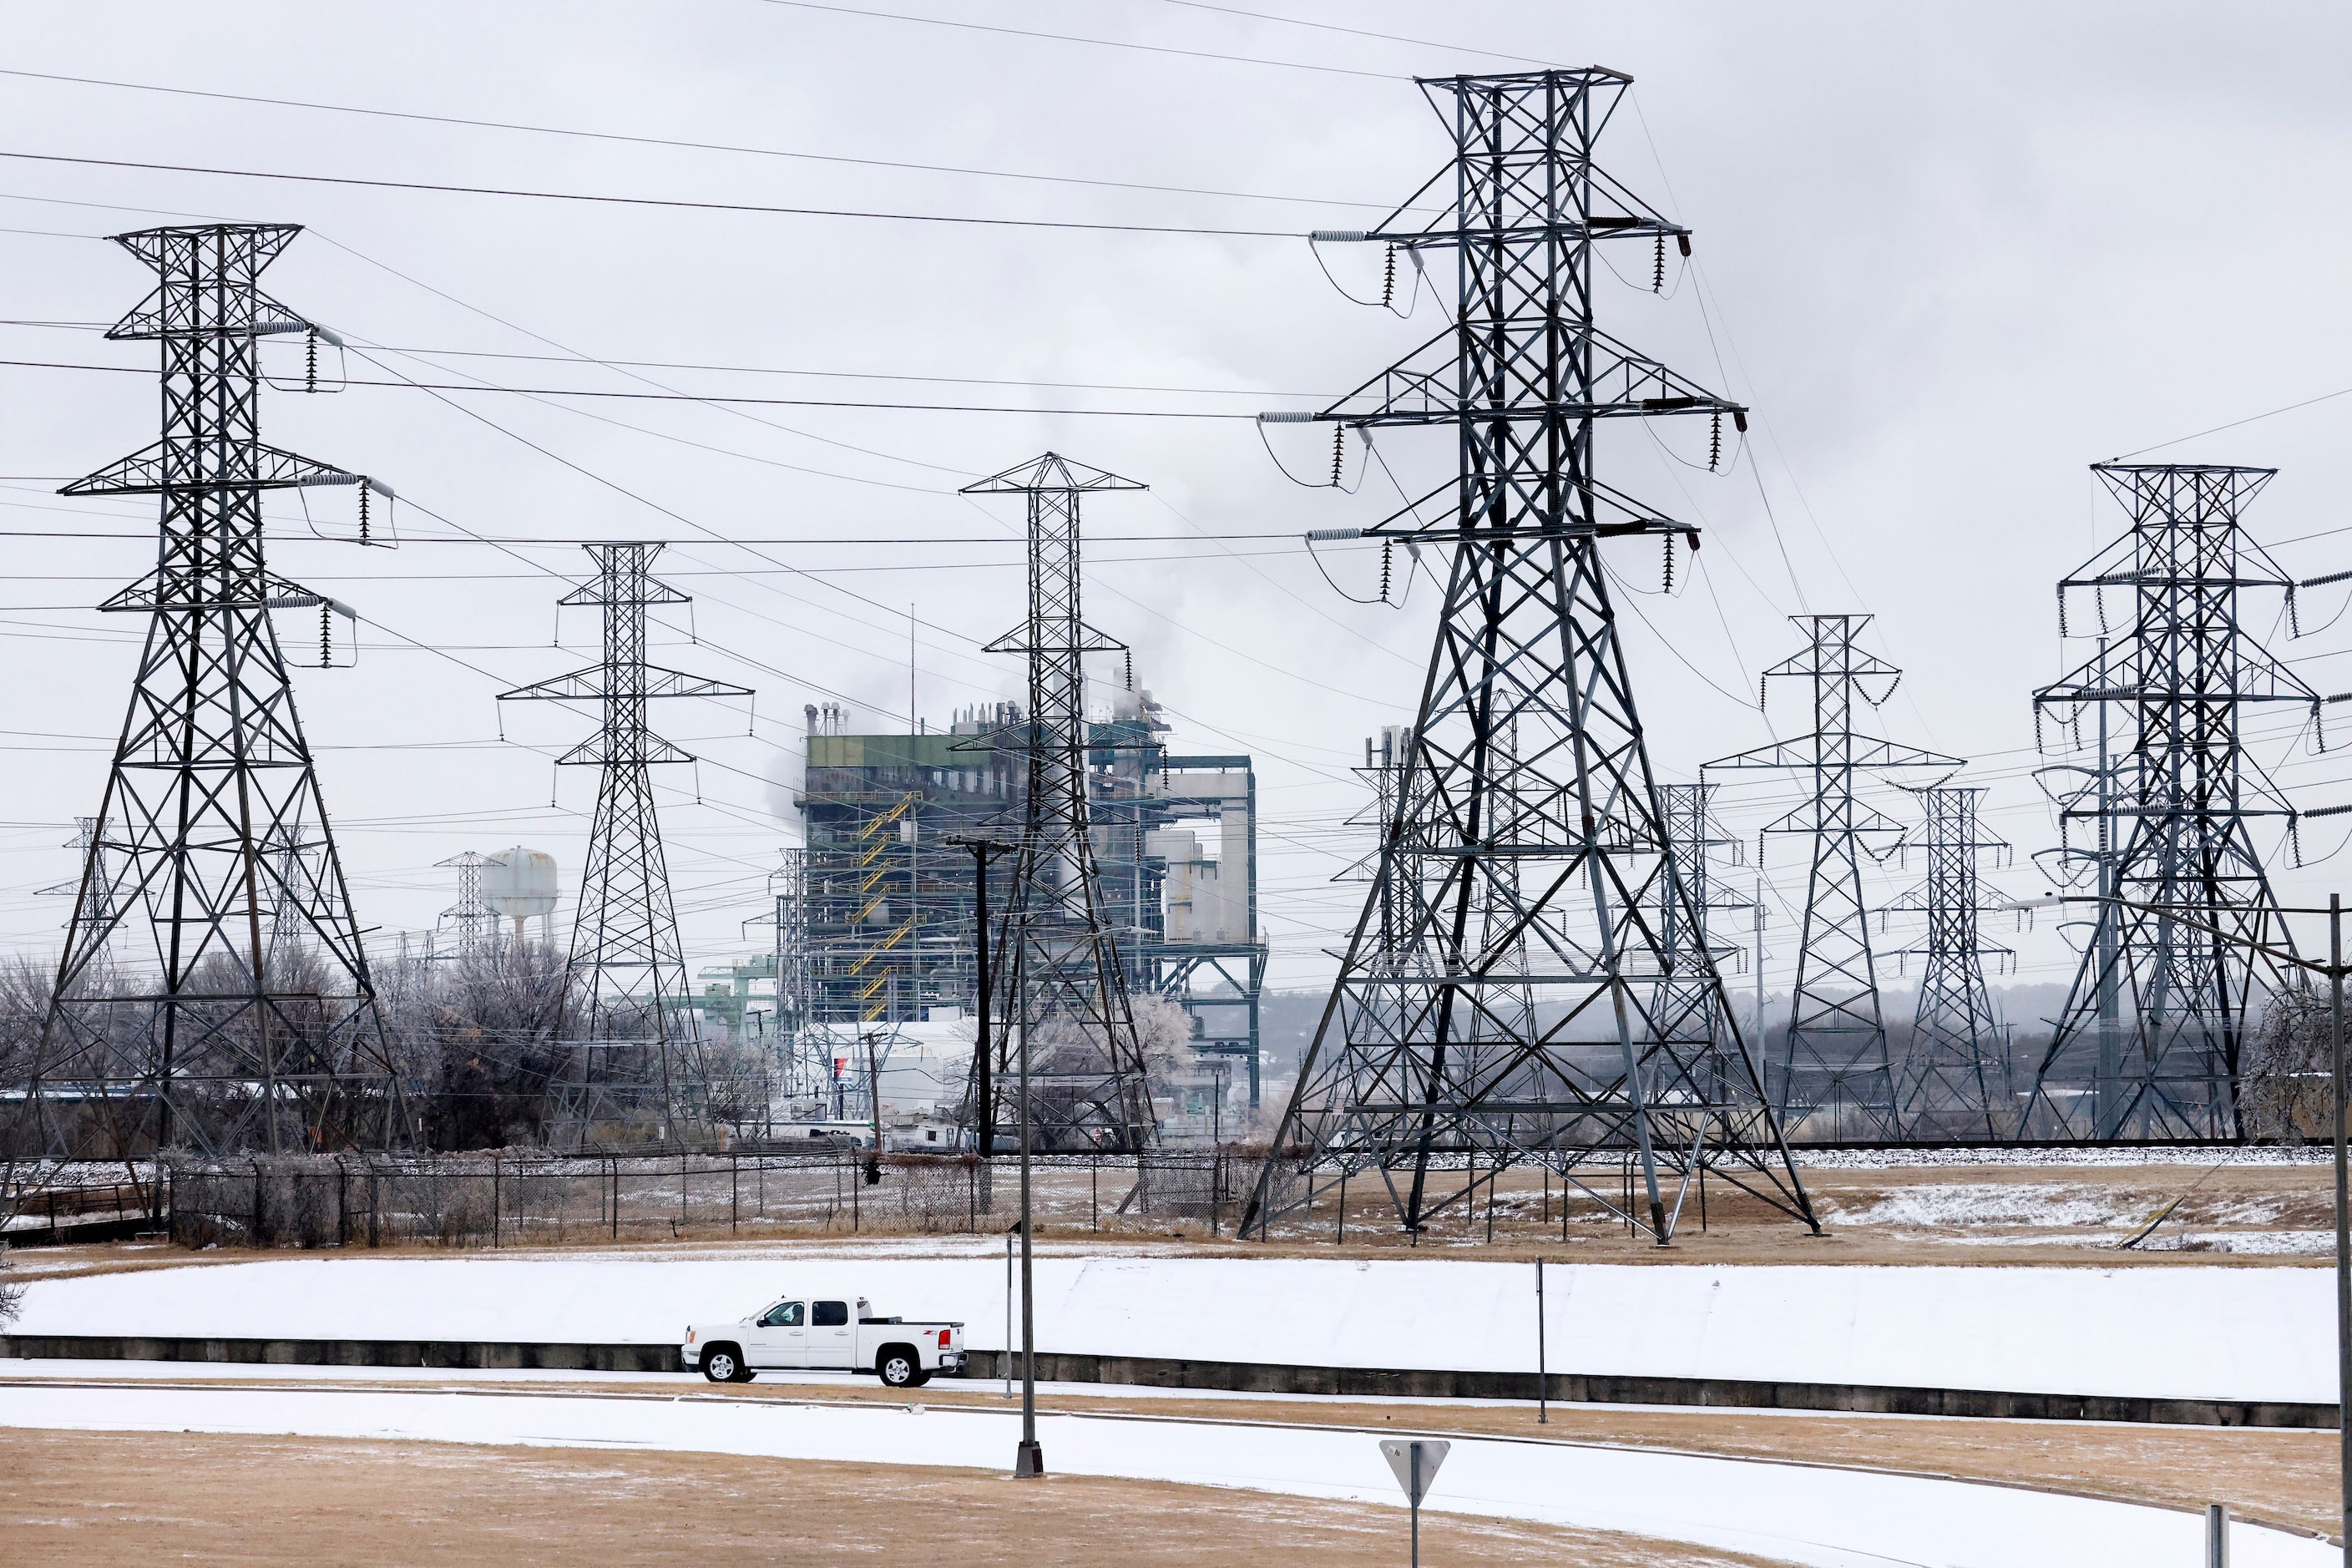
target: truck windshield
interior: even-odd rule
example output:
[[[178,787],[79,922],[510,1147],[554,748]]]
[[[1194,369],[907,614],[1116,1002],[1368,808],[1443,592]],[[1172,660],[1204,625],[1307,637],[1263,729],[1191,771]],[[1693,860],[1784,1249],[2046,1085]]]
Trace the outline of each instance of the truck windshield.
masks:
[[[848,1321],[847,1303],[842,1301],[820,1301],[814,1303],[813,1325],[820,1327],[845,1325]]]

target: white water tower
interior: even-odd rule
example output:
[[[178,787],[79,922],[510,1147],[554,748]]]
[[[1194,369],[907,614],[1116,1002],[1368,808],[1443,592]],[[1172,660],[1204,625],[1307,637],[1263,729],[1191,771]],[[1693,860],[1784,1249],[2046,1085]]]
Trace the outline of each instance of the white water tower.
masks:
[[[552,916],[559,900],[558,862],[549,854],[518,846],[488,857],[481,870],[483,899],[492,912],[513,922],[514,938],[518,945],[524,940],[524,921],[536,917],[542,921],[542,940],[552,942]]]

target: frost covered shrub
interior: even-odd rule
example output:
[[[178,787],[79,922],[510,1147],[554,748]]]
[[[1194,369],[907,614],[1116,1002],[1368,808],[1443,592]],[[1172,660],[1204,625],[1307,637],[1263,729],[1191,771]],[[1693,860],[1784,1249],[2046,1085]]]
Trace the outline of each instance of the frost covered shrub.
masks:
[[[14,1322],[21,1310],[24,1285],[10,1281],[7,1276],[11,1264],[7,1244],[0,1240],[0,1328]]]

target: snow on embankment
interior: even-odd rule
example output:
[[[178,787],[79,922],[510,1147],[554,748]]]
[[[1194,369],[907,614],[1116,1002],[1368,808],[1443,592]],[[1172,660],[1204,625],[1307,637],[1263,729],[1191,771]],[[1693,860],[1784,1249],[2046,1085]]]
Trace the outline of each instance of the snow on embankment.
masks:
[[[1552,1265],[1547,1269],[1549,1365],[1553,1372],[2098,1395],[2325,1403],[2335,1399],[2331,1275],[2319,1269],[1791,1267]],[[278,1258],[30,1282],[17,1334],[675,1343],[688,1321],[734,1320],[784,1291],[866,1293],[878,1313],[964,1321],[975,1349],[1005,1342],[1004,1266],[993,1258]],[[1485,1262],[1054,1257],[1037,1261],[1037,1343],[1042,1352],[1286,1364],[1475,1371],[1533,1369],[1537,1351],[1531,1267]]]
[[[1435,1511],[1629,1532],[1818,1568],[1876,1568],[1927,1563],[1955,1568],[2075,1568],[2084,1563],[2194,1563],[2205,1522],[2189,1511],[1920,1477],[1580,1445],[1456,1437],[1425,1505]],[[239,1433],[713,1453],[1003,1470],[1019,1433],[1018,1417],[1005,1409],[808,1406],[761,1401],[520,1397],[347,1390],[211,1389],[0,1386],[0,1428]],[[1045,1414],[1037,1423],[1049,1470],[1398,1505],[1402,1500],[1369,1432]],[[2326,1543],[2242,1523],[2232,1526],[2229,1551],[2240,1568],[2334,1568],[2341,1553]]]

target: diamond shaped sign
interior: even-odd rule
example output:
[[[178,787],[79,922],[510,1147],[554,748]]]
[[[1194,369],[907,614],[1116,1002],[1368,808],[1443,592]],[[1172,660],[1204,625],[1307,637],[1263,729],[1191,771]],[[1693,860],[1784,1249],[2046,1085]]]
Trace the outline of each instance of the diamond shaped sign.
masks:
[[[1382,1439],[1379,1447],[1412,1505],[1417,1506],[1424,1498],[1434,1477],[1451,1447],[1450,1441],[1435,1439]]]

